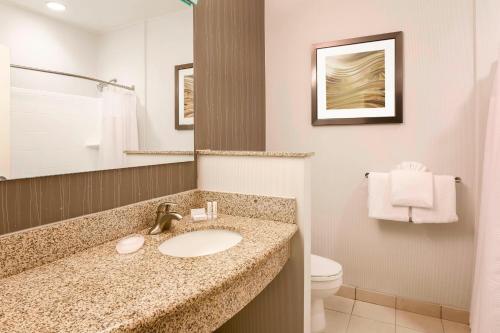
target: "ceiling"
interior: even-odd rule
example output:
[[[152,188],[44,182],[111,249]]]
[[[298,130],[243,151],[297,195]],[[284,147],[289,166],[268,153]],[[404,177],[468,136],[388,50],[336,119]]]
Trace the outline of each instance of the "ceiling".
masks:
[[[53,0],[64,4],[68,9],[64,12],[53,12],[46,7],[47,0],[5,0],[16,5],[44,15],[53,18],[96,32],[103,32],[143,20],[147,18],[157,17],[168,13],[186,9],[189,7],[179,0]]]

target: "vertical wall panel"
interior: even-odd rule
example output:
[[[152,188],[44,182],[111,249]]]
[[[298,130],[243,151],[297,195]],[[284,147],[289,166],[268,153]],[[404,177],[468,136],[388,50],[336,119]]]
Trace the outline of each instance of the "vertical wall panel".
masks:
[[[103,171],[26,179],[14,180],[0,182],[0,235],[24,229],[101,211],[153,198],[196,188],[195,171],[195,162],[190,162]]]
[[[497,0],[475,0],[476,28],[475,34],[476,40],[476,47],[475,51],[476,61],[476,109],[477,121],[476,126],[477,138],[477,169],[478,189],[477,193],[480,193],[480,181],[482,174],[482,165],[488,113],[495,78],[496,68],[500,65],[498,61],[500,56],[500,25],[498,21],[498,15],[500,12],[500,2]]]
[[[264,0],[201,0],[195,10],[195,103],[196,107],[195,128],[195,142],[197,149],[236,150],[265,150],[265,56],[264,23]]]
[[[10,50],[6,47],[0,44],[0,177],[10,177],[11,168],[10,153]]]
[[[269,332],[306,333],[310,331],[310,232],[311,228],[310,175],[310,158],[287,158],[232,156],[200,156],[198,162],[198,181],[199,189],[204,190],[242,193],[297,198],[297,222],[299,231],[292,241],[292,251],[290,259],[278,277],[257,297],[239,313],[219,329],[217,333],[234,332],[242,333]]]

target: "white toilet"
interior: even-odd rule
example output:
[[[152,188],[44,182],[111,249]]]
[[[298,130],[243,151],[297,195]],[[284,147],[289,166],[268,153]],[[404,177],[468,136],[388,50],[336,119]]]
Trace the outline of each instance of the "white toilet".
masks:
[[[324,331],[326,325],[324,305],[324,299],[335,294],[340,288],[342,284],[342,266],[338,263],[329,259],[315,255],[311,255],[311,302],[311,315],[312,333]]]

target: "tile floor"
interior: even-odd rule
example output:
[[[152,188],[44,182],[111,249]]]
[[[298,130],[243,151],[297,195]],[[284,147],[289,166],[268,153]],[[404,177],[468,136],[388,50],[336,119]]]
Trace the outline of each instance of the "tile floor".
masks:
[[[324,333],[470,333],[469,327],[465,325],[440,319],[403,311],[388,307],[363,302],[337,296],[334,296],[325,301],[327,327]]]

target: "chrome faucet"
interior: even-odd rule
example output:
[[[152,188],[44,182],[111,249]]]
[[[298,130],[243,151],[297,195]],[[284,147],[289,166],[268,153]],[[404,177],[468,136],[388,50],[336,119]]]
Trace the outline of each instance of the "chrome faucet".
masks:
[[[182,220],[182,215],[176,212],[170,211],[171,207],[176,205],[175,203],[167,202],[159,205],[157,209],[157,213],[155,225],[149,230],[148,234],[152,235],[156,235],[170,229],[171,225],[173,219],[178,220]]]

